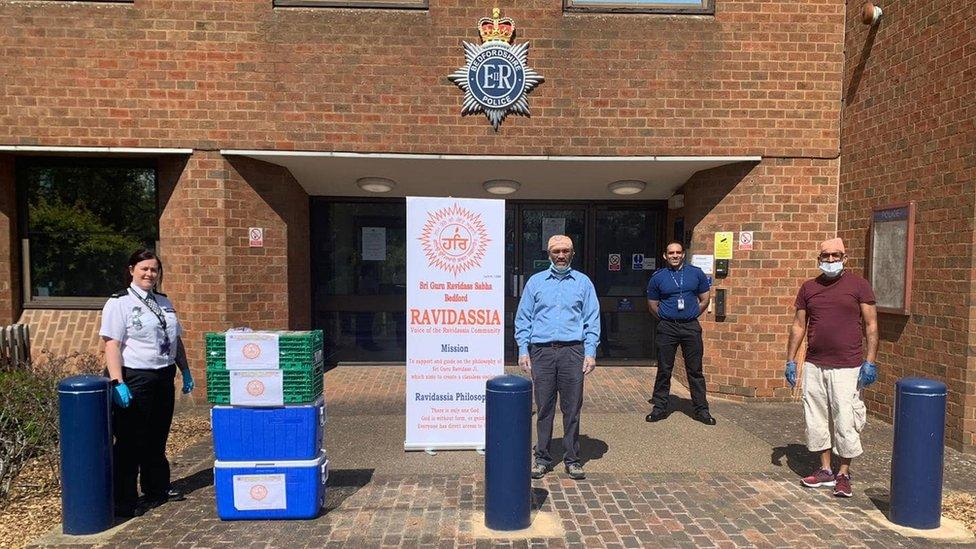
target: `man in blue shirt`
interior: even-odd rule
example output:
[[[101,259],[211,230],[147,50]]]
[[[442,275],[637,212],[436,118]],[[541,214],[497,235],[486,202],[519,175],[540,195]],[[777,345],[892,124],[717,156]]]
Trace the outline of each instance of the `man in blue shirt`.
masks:
[[[595,356],[600,337],[600,310],[594,286],[588,277],[570,267],[574,252],[571,239],[564,235],[555,235],[548,240],[548,251],[551,267],[533,275],[525,285],[515,318],[515,336],[519,349],[519,364],[523,371],[532,375],[537,413],[537,440],[532,478],[542,478],[553,466],[549,445],[551,438],[557,394],[563,418],[563,438],[565,471],[575,480],[584,479],[585,475],[579,454],[579,422],[582,400],[584,375],[590,373],[596,366]]]
[[[702,368],[703,346],[701,326],[697,319],[707,307],[710,300],[710,282],[700,268],[684,264],[685,253],[682,242],[672,241],[666,247],[664,255],[666,267],[654,273],[648,283],[647,289],[648,309],[658,320],[656,335],[658,350],[658,366],[652,402],[653,406],[651,413],[646,416],[646,421],[655,422],[667,418],[671,378],[677,347],[681,346],[694,409],[694,419],[707,425],[715,425],[716,421],[710,414],[706,397],[706,386]]]

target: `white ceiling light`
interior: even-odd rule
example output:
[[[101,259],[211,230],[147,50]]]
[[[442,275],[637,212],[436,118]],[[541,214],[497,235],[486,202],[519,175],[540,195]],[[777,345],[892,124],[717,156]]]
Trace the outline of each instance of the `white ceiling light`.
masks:
[[[503,179],[496,179],[483,182],[483,186],[486,191],[492,194],[501,195],[507,195],[515,192],[520,188],[520,184],[516,181]]]
[[[375,193],[383,193],[391,191],[396,185],[395,181],[387,178],[379,177],[364,177],[357,179],[356,183],[358,187],[365,191]]]
[[[608,185],[608,190],[614,194],[621,195],[630,195],[639,193],[644,190],[646,185],[645,182],[637,180],[619,180]]]

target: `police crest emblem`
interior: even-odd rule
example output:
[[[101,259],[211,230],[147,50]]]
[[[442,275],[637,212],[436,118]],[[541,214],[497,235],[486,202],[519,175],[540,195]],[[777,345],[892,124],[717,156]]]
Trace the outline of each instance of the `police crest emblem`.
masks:
[[[528,41],[517,45],[511,44],[515,31],[514,21],[509,17],[501,18],[499,9],[495,7],[491,18],[486,17],[481,19],[478,26],[482,41],[481,45],[463,42],[466,64],[447,77],[465,92],[461,112],[462,116],[483,112],[496,131],[509,113],[530,116],[527,100],[527,95],[545,79],[527,65]]]

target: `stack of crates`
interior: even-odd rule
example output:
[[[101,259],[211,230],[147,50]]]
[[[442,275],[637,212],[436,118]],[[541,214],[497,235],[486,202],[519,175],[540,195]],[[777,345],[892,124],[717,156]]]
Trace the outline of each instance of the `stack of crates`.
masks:
[[[206,333],[206,349],[208,399],[213,405],[211,416],[215,455],[214,476],[217,513],[222,520],[273,519],[296,519],[315,518],[325,503],[328,462],[323,444],[324,428],[327,419],[323,391],[323,331],[251,332],[255,334],[276,334],[278,342],[277,370],[247,371],[261,375],[281,375],[282,405],[266,407],[247,406],[232,401],[231,378],[234,365],[227,366],[226,333]]]

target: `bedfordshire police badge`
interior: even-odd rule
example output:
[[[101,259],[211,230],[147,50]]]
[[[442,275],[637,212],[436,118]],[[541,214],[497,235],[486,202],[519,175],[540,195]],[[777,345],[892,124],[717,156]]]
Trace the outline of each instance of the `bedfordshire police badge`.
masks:
[[[495,7],[491,18],[481,18],[478,27],[482,40],[482,45],[462,42],[467,64],[447,77],[465,92],[461,113],[462,116],[484,112],[496,132],[508,113],[530,116],[527,100],[527,95],[545,79],[526,65],[529,42],[516,45],[511,44],[515,30],[514,21],[507,17],[501,18],[499,9]]]

